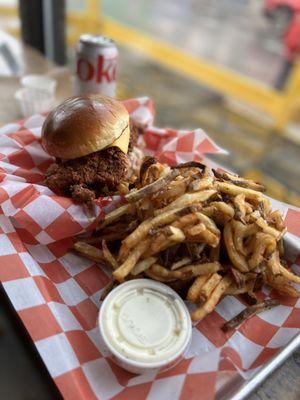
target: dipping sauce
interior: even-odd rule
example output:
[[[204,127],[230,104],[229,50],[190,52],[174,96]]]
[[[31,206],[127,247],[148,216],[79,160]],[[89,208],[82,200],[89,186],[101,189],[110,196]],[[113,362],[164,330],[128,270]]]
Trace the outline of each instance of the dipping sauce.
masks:
[[[99,322],[100,332],[104,342],[111,355],[113,360],[124,368],[135,373],[142,373],[153,369],[165,370],[170,368],[178,363],[189,346],[191,338],[191,320],[187,309],[183,301],[176,292],[162,283],[146,279],[135,279],[122,284],[113,290],[105,299],[100,309]]]

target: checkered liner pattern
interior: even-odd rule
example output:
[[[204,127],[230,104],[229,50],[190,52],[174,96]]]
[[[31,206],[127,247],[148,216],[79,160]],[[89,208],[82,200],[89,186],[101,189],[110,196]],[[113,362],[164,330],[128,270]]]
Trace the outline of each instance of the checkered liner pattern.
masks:
[[[42,184],[42,176],[52,161],[42,148],[40,142],[40,133],[44,115],[35,115],[25,120],[2,127],[0,133],[0,278],[4,288],[61,393],[67,400],[118,399],[187,399],[213,399],[217,389],[238,373],[246,379],[292,338],[300,329],[300,300],[282,297],[282,306],[254,317],[237,330],[226,334],[220,330],[221,325],[244,308],[244,304],[234,297],[225,297],[214,312],[193,328],[192,344],[184,360],[178,366],[167,372],[156,374],[152,373],[137,376],[123,370],[110,361],[100,340],[96,324],[101,292],[109,280],[109,272],[69,251],[73,236],[92,228],[105,213],[119,202],[119,198],[100,198],[96,207],[96,216],[92,221],[82,208],[70,199],[57,196]],[[149,154],[155,154],[164,162],[172,163],[204,158],[204,153],[225,153],[200,129],[192,131],[178,131],[171,129],[159,129],[152,126],[154,113],[152,102],[146,97],[124,102],[134,121],[148,127],[139,145]],[[296,272],[300,273],[300,210],[275,201],[274,206],[283,211],[288,229],[288,255]],[[266,292],[262,296],[273,296],[272,292]]]

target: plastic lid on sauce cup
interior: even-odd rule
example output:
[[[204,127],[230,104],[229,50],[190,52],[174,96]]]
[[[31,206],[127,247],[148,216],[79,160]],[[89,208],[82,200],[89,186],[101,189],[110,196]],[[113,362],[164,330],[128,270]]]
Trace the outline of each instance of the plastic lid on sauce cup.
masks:
[[[176,292],[164,284],[147,279],[135,279],[117,286],[105,299],[101,307],[99,317],[99,328],[103,341],[113,360],[127,370],[136,373],[141,373],[151,370],[165,370],[175,365],[180,360],[190,344],[192,328],[189,312],[183,301]]]

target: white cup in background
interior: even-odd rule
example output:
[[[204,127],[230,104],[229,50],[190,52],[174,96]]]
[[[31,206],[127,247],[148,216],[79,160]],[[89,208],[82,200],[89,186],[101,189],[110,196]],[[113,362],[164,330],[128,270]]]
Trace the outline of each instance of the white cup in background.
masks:
[[[43,75],[26,75],[26,76],[21,77],[20,82],[22,86],[29,89],[33,91],[42,92],[46,92],[51,95],[54,95],[55,93],[56,88],[57,84],[56,80]]]
[[[33,114],[43,112],[49,111],[53,107],[55,98],[55,92],[57,84],[56,80],[43,75],[26,75],[21,78],[20,82],[23,87],[15,93],[15,98],[18,103],[21,112],[24,117],[28,117]]]
[[[21,113],[23,117],[28,117],[34,114],[49,111],[53,107],[54,103],[54,95],[50,96],[42,92],[37,95],[31,90],[27,88],[23,88],[18,90],[15,94],[15,98],[19,106]]]

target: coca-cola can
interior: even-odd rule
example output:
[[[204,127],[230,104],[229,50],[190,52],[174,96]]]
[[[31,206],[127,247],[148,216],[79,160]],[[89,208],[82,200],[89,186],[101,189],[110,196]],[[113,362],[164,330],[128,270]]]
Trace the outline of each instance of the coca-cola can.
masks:
[[[97,35],[85,34],[80,36],[79,40],[76,46],[76,72],[74,86],[74,94],[77,95],[93,93],[99,93],[113,97],[115,96],[116,88],[116,70],[118,58],[118,50],[114,41],[106,37]]]

